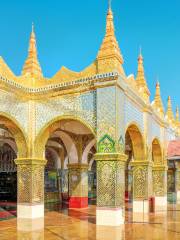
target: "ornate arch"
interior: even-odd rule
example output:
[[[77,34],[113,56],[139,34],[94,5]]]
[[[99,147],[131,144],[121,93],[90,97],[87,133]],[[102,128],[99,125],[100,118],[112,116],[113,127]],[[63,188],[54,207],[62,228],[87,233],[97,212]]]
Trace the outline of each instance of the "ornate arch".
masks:
[[[17,145],[17,151],[18,158],[26,158],[28,155],[29,152],[28,149],[27,141],[28,143],[28,138],[23,129],[18,122],[18,121],[8,114],[6,113],[0,112],[0,123],[5,126],[12,135],[14,137],[16,145]]]
[[[76,121],[80,123],[87,128],[96,138],[96,134],[93,128],[86,122],[80,118],[78,117],[67,115],[63,115],[65,116],[60,116],[53,119],[47,123],[45,125],[39,132],[35,140],[35,146],[38,146],[38,148],[34,148],[37,150],[35,150],[36,156],[41,158],[44,157],[44,151],[46,143],[51,134],[57,130],[60,126],[60,122],[64,120],[72,120]]]
[[[158,138],[154,138],[152,142],[152,160],[154,164],[155,165],[159,165],[163,164],[163,154],[160,142]]]
[[[145,158],[145,143],[143,135],[137,123],[132,122],[132,123],[127,126],[125,133],[125,136],[128,133],[130,137],[132,143],[133,153],[134,160],[144,160]]]

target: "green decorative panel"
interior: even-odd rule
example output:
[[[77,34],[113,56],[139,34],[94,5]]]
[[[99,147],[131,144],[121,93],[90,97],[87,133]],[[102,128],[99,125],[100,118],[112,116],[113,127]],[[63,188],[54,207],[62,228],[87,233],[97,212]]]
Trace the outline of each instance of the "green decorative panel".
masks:
[[[111,153],[115,152],[115,143],[111,138],[110,136],[106,135],[99,141],[98,146],[98,152],[103,153]]]

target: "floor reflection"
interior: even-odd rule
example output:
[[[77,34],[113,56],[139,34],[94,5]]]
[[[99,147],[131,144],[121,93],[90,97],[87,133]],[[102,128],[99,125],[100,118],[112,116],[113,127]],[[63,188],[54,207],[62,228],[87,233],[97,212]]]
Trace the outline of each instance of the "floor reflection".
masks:
[[[110,227],[96,226],[96,208],[93,204],[87,209],[69,209],[65,206],[57,204],[49,204],[46,208],[45,219],[38,219],[34,221],[21,220],[14,217],[0,222],[0,239],[5,240],[52,240],[82,240],[88,239],[93,240],[133,240],[138,239],[147,240],[156,239],[161,240],[176,239],[180,239],[180,205],[168,204],[168,212],[153,213],[149,214],[149,222],[144,222],[134,223],[132,220],[132,211],[131,204],[126,206],[126,213],[125,217],[126,221],[125,225],[121,227]],[[9,207],[16,207],[11,203]],[[4,208],[8,209],[6,203]],[[10,208],[9,208],[9,211],[14,211]]]

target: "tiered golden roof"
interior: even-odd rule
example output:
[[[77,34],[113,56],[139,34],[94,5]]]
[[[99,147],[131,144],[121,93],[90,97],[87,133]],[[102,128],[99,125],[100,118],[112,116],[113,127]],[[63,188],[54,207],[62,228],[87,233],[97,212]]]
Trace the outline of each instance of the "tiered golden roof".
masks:
[[[113,15],[110,5],[108,11],[107,15],[106,28],[106,32],[105,37],[98,53],[97,60],[98,68],[98,72],[102,73],[103,72],[109,71],[110,72],[116,70],[120,73],[120,74],[125,75],[124,71],[123,66],[122,66],[124,62],[118,43],[116,39],[115,32],[114,24],[113,19]]]
[[[31,78],[42,78],[43,76],[42,72],[41,67],[38,60],[37,53],[36,43],[36,39],[34,31],[34,27],[32,24],[32,30],[30,38],[29,45],[28,56],[26,60],[23,68],[22,73],[23,76],[27,76]]]
[[[142,95],[145,100],[145,101],[149,102],[150,92],[147,85],[144,72],[143,59],[143,57],[141,51],[140,52],[138,59],[138,68],[136,80],[138,88],[142,94]]]
[[[159,112],[161,116],[164,116],[164,109],[161,96],[160,90],[160,86],[159,82],[157,82],[156,87],[155,99],[154,100],[153,105],[158,112]]]

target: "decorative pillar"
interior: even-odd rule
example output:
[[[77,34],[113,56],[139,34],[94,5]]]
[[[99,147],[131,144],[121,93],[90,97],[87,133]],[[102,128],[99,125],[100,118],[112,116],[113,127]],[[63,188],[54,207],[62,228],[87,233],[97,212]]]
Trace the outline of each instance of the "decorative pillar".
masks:
[[[97,162],[97,199],[96,222],[97,225],[118,226],[124,223],[124,203],[125,181],[125,161],[127,160],[127,156],[123,154],[113,153],[98,153],[95,155],[95,159]]]
[[[153,166],[153,190],[155,202],[155,212],[158,211],[168,210],[167,209],[167,168],[166,166],[156,165],[157,166]]]
[[[44,167],[47,161],[43,159],[37,159],[33,158],[33,159],[28,158],[26,159],[16,159],[15,162],[17,165],[17,183],[18,188],[17,209],[17,217],[21,219],[33,219],[40,218],[44,217]]]
[[[88,206],[88,164],[73,163],[75,164],[70,164],[68,165],[69,175],[69,208],[87,208]]]
[[[152,167],[150,162],[146,161],[141,161],[135,160],[131,163],[133,175],[133,221],[144,221],[148,221],[149,205],[149,197],[151,196],[152,192]]]
[[[176,166],[175,181],[176,195],[176,202],[179,203],[180,203],[180,162],[176,162]]]

